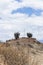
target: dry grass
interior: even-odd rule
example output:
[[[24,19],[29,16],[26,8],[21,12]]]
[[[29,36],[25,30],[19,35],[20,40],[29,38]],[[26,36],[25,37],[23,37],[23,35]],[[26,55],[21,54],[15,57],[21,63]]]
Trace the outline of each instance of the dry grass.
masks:
[[[30,41],[28,42],[28,39],[27,40],[25,39],[22,41],[22,40],[19,41],[17,40],[17,41],[15,41],[16,42],[15,44],[17,45],[13,45],[14,43],[13,42],[14,42],[14,39],[13,42],[12,42],[13,44],[10,44],[7,42],[7,44],[4,43],[4,44],[0,44],[0,55],[3,55],[4,58],[6,63],[7,63],[7,65],[41,65],[41,64],[38,64],[39,62],[38,61],[41,61],[38,59],[38,61],[37,61],[37,59],[39,57],[42,56],[40,55],[41,53],[40,54],[37,51],[41,50],[39,48],[41,48],[41,45],[36,43],[36,42],[34,44],[33,41],[31,42]],[[25,44],[23,45],[23,43]],[[26,43],[28,43],[26,44]],[[24,41],[25,40],[25,41]],[[20,43],[21,42],[21,43]],[[39,45],[39,46],[38,45]],[[38,49],[39,49],[39,50]],[[5,64],[6,65],[6,64]]]
[[[2,55],[3,54],[5,58],[5,60],[6,60],[8,65],[28,65],[28,55],[29,54],[25,53],[25,48],[23,48],[25,47],[21,48],[13,47],[15,48],[11,47],[6,47],[8,48],[4,47],[5,48],[1,47],[0,50],[0,54]]]

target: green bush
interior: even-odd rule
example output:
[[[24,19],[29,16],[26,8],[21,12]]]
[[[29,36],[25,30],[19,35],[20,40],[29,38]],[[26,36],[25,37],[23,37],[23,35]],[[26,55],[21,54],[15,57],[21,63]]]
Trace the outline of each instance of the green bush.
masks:
[[[31,33],[27,33],[27,37],[30,38],[32,37],[32,34]]]
[[[18,32],[16,33],[14,33],[15,40],[16,39],[18,39],[20,35],[20,33]]]

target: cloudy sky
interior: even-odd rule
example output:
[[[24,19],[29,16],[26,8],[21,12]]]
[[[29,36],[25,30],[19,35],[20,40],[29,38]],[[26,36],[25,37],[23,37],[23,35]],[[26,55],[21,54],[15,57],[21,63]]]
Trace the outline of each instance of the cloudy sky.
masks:
[[[43,0],[0,0],[0,40],[3,40],[4,41],[15,37],[14,36],[13,34],[16,32],[20,32],[22,34],[19,36],[23,37],[21,36],[26,36],[27,31],[28,32],[30,32],[34,35],[32,36],[36,38],[39,40],[43,40]],[[24,34],[24,32],[25,32],[25,33]]]

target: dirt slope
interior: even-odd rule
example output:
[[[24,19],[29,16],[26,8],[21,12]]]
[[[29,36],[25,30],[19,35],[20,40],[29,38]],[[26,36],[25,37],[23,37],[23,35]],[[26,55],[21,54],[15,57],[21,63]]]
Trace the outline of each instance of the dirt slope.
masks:
[[[0,65],[43,65],[43,44],[42,44],[34,38],[28,38],[30,39],[26,38],[21,38],[17,40],[11,39],[13,40],[8,40],[4,43],[0,43]]]

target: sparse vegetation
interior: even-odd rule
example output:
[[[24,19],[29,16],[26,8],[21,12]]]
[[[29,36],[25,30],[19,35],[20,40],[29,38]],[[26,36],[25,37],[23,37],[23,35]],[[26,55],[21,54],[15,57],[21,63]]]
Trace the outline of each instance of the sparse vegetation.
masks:
[[[18,47],[13,47],[15,48],[11,47],[9,47],[5,48],[7,47],[3,48],[3,46],[0,50],[0,54],[3,54],[4,58],[5,56],[5,60],[6,60],[8,65],[28,65],[28,54],[29,53],[25,54],[25,49],[27,48],[23,47],[19,47],[19,50]]]
[[[20,35],[20,33],[18,32],[16,33],[14,33],[15,40],[16,39],[18,39]]]
[[[4,57],[2,58],[6,61],[3,61],[7,64],[0,64],[3,65],[41,65],[42,62],[42,65],[43,65],[43,51],[42,53],[43,49],[43,45],[37,43],[40,43],[38,42],[39,41],[35,42],[31,40],[35,40],[31,38],[32,39],[24,38],[23,39],[21,38],[17,40],[15,40],[9,41],[5,43],[1,44],[0,42],[0,53],[1,57]],[[30,41],[29,42],[29,40],[30,40]],[[17,45],[14,45],[15,44]],[[1,59],[1,61],[2,61],[2,60]],[[39,63],[39,61],[40,61],[40,62]]]
[[[27,37],[30,38],[32,37],[32,33],[27,33]]]

